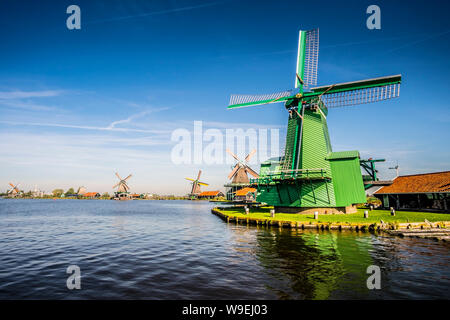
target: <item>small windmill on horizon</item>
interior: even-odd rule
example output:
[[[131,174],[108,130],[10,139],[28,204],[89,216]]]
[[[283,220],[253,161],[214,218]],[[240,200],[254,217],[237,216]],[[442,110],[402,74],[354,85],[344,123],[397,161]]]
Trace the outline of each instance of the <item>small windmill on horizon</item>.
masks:
[[[236,192],[241,189],[250,186],[250,182],[248,174],[252,175],[255,178],[259,178],[259,174],[249,167],[248,163],[257,151],[254,149],[242,160],[239,159],[236,154],[235,154],[228,149],[225,150],[229,153],[237,162],[228,176],[228,180],[229,179],[233,180],[229,183],[224,185],[227,189],[226,195],[228,200],[234,200]]]
[[[259,174],[249,167],[248,163],[253,156],[256,152],[256,149],[254,149],[243,159],[245,160],[240,160],[235,154],[228,149],[225,151],[230,154],[237,162],[233,169],[228,176],[228,179],[232,179],[232,184],[248,184],[249,182],[248,174],[249,174],[256,178],[259,178]]]
[[[389,167],[390,170],[396,170],[396,179],[399,175],[399,168],[398,161],[397,161],[395,166],[393,167]]]
[[[7,195],[10,196],[14,197],[19,195],[20,193],[20,189],[19,191],[18,186],[21,184],[19,183],[18,183],[15,185],[10,182],[9,183],[9,184],[12,188],[11,189],[7,191]]]
[[[196,199],[197,197],[201,192],[200,186],[208,186],[209,184],[199,181],[202,172],[200,169],[198,173],[197,179],[187,178],[185,178],[186,180],[191,181],[192,186],[190,194],[188,194],[189,199]]]
[[[128,192],[130,188],[127,183],[127,180],[133,175],[131,174],[130,174],[124,179],[121,178],[117,172],[115,174],[119,180],[119,181],[115,186],[114,184],[113,189],[117,187],[117,191],[115,193],[115,199],[122,200],[128,200],[130,197]]]

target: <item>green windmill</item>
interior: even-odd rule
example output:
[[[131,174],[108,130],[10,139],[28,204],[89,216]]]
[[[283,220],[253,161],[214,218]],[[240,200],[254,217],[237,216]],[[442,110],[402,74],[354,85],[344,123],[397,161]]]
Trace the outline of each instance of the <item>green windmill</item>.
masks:
[[[277,211],[292,212],[306,212],[313,210],[323,213],[356,212],[355,204],[365,202],[365,184],[370,186],[384,184],[377,180],[374,163],[381,160],[360,160],[359,151],[350,151],[332,152],[327,123],[328,108],[333,108],[381,101],[399,96],[401,75],[397,75],[317,87],[310,87],[317,85],[317,74],[319,43],[319,30],[315,29],[308,31],[300,31],[299,38],[297,65],[295,76],[295,89],[266,95],[231,95],[228,109],[283,102],[289,114],[284,156],[262,163],[259,178],[250,180],[250,183],[257,187],[257,200],[275,206]],[[371,168],[370,176],[374,179],[363,179],[360,164],[366,171]]]

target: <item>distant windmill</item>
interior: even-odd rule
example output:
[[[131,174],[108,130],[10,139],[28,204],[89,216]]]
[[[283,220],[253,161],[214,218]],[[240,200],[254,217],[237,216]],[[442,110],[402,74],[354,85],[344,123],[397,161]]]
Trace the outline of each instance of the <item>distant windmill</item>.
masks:
[[[249,182],[248,173],[254,177],[259,179],[259,175],[252,169],[248,165],[248,163],[253,156],[256,152],[256,149],[253,149],[245,158],[243,162],[233,153],[228,149],[226,150],[237,162],[233,169],[228,176],[228,179],[232,179],[232,184],[248,184]]]
[[[117,193],[127,193],[130,188],[129,187],[126,182],[132,175],[133,174],[131,174],[124,179],[123,179],[119,176],[117,172],[114,174],[118,177],[119,181],[116,185],[113,186],[113,188],[116,188],[117,186]]]
[[[9,185],[13,188],[9,190],[8,189],[7,194],[10,195],[15,196],[19,194],[20,192],[18,188],[18,187],[20,183],[19,183],[15,185],[10,182],[9,181]]]
[[[389,169],[394,170],[395,168],[396,172],[396,177],[400,176],[399,175],[399,169],[398,160],[396,166],[392,167],[389,167]]]
[[[199,181],[201,174],[201,172],[203,171],[199,170],[198,175],[196,180],[189,178],[184,178],[187,180],[192,181],[192,187],[190,195],[189,193],[190,198],[194,198],[199,194],[201,193],[200,186],[200,185],[204,186],[208,186],[209,184]]]
[[[80,186],[77,191],[78,196],[79,195],[83,195],[87,193],[86,187],[82,186]]]

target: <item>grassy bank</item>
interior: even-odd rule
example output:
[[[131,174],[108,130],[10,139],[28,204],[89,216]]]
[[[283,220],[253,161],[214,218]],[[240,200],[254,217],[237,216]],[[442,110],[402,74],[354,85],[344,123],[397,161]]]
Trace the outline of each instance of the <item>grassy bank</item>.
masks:
[[[348,214],[320,215],[316,221],[313,214],[298,214],[276,213],[274,218],[271,217],[270,212],[271,207],[254,208],[250,210],[249,215],[245,215],[243,207],[230,207],[228,208],[215,208],[216,211],[224,216],[232,219],[260,221],[290,223],[308,225],[326,224],[329,225],[379,225],[382,221],[386,224],[395,225],[413,223],[424,223],[425,219],[431,222],[450,222],[450,214],[440,213],[419,212],[397,211],[395,216],[391,216],[390,212],[386,210],[379,210],[369,211],[369,218],[365,219],[363,214],[365,209],[358,209],[357,213]]]

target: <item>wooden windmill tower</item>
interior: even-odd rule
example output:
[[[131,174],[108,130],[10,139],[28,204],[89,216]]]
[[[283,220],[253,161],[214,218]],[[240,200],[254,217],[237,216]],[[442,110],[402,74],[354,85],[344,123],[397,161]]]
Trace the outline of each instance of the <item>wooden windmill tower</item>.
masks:
[[[275,206],[278,211],[294,212],[315,211],[330,213],[335,212],[355,212],[354,204],[365,202],[365,190],[361,172],[359,155],[358,151],[333,152],[330,141],[327,124],[328,109],[330,108],[375,102],[398,97],[401,83],[401,75],[390,76],[351,82],[308,88],[317,84],[317,74],[319,43],[319,33],[317,29],[309,31],[300,31],[299,36],[297,63],[295,74],[295,89],[267,95],[232,95],[228,109],[283,102],[288,113],[288,123],[284,157],[275,166],[271,165],[270,170],[261,166],[260,178],[249,181],[258,188],[257,200]]]
[[[115,174],[119,180],[119,181],[117,184],[113,186],[113,190],[115,188],[117,188],[117,191],[115,193],[116,197],[114,198],[121,200],[126,200],[130,198],[128,190],[130,189],[127,183],[127,181],[132,175],[133,174],[128,175],[125,179],[123,179],[119,176],[117,172]]]
[[[20,194],[20,190],[18,189],[19,183],[15,185],[10,182],[9,183],[9,184],[12,188],[11,189],[7,191],[7,195],[13,197],[15,197],[19,195]]]
[[[200,169],[198,173],[197,179],[187,178],[184,179],[191,181],[192,187],[190,192],[188,195],[189,199],[191,199],[192,200],[197,198],[197,197],[201,192],[200,186],[208,186],[209,184],[199,181],[202,172]]]
[[[228,179],[232,180],[230,184],[225,184],[225,187],[227,187],[227,199],[232,201],[235,195],[235,192],[245,187],[250,185],[248,174],[249,174],[255,178],[259,178],[259,174],[249,167],[248,163],[255,153],[256,153],[256,149],[252,150],[244,159],[243,161],[238,158],[234,153],[228,149],[226,150],[237,162],[228,176]]]

